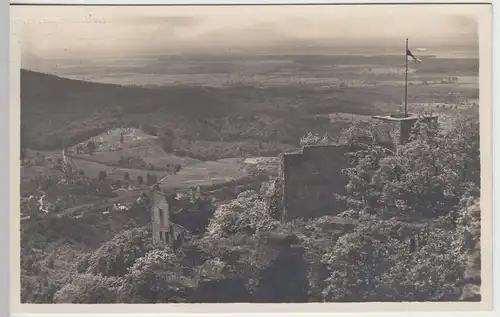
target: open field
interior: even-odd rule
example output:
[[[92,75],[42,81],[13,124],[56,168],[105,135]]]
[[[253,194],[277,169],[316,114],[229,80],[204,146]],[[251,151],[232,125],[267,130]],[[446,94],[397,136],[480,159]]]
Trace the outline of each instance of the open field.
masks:
[[[243,177],[247,175],[243,158],[237,158],[223,159],[216,161],[212,161],[202,162],[184,167],[178,173],[174,175],[163,172],[134,169],[118,168],[99,163],[93,162],[83,159],[72,158],[76,167],[85,171],[85,174],[94,177],[98,176],[99,171],[103,170],[107,172],[107,177],[111,179],[116,179],[123,180],[125,173],[129,173],[131,179],[137,179],[138,175],[144,178],[146,173],[157,175],[158,180],[164,179],[161,183],[170,188],[176,188],[183,189],[193,187],[226,182]]]
[[[376,80],[379,84],[385,81],[401,81],[404,71],[404,63],[398,54],[384,54],[379,51],[371,54],[318,54],[246,55],[196,56],[190,55],[153,56],[138,57],[134,60],[106,59],[98,59],[86,65],[66,65],[66,67],[58,67],[55,74],[69,78],[94,82],[141,86],[198,85],[212,87],[232,87],[242,85],[268,87],[277,86],[300,85],[320,87],[339,83],[343,80],[369,81]],[[427,52],[419,57],[426,62],[418,65],[410,63],[409,67],[414,81],[442,79],[443,74],[457,76],[478,76],[477,56],[444,56],[440,53]],[[45,68],[42,64],[38,69],[43,72]]]

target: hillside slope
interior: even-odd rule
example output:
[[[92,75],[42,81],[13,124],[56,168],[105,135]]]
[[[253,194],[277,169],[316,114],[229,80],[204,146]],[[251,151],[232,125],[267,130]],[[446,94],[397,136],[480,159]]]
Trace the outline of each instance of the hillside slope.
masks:
[[[64,145],[73,145],[86,140],[114,127],[137,127],[152,135],[163,129],[171,130],[175,137],[174,148],[180,155],[206,160],[213,160],[229,157],[240,156],[243,152],[255,155],[275,155],[299,140],[305,130],[311,127],[319,129],[330,126],[328,120],[310,118],[308,124],[299,123],[300,114],[295,113],[289,114],[289,109],[297,106],[291,93],[305,96],[306,91],[280,88],[268,90],[249,87],[234,87],[227,89],[204,87],[176,86],[153,88],[129,87],[72,80],[26,70],[21,70],[21,120],[23,128],[22,141],[25,147],[40,151],[45,150],[60,149]],[[316,95],[309,91],[312,97]]]
[[[71,156],[84,159],[102,164],[140,169],[159,170],[167,170],[169,165],[174,165],[178,164],[182,167],[198,163],[198,160],[188,158],[184,158],[165,152],[163,142],[157,136],[146,133],[140,129],[128,128],[111,129],[79,144],[68,149],[72,152]],[[84,147],[89,140],[93,142],[99,146],[91,155],[87,154],[77,154],[77,146]]]
[[[208,89],[195,89],[188,87],[177,87],[157,89],[151,89],[136,87],[124,87],[116,85],[91,83],[87,82],[67,79],[51,75],[21,70],[21,120],[25,127],[25,141],[27,147],[35,149],[50,149],[60,147],[64,136],[68,143],[72,144],[82,141],[124,121],[123,116],[137,114],[154,113],[160,116],[164,125],[171,125],[175,128],[186,121],[181,118],[186,117],[192,120],[210,114],[223,114],[227,109],[225,104],[219,100],[215,100]]]

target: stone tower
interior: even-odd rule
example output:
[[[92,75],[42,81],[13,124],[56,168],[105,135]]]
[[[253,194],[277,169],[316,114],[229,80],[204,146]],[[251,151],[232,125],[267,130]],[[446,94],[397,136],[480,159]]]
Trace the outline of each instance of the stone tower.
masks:
[[[397,142],[402,143],[407,142],[410,136],[411,130],[415,124],[419,120],[423,120],[428,122],[433,121],[437,121],[437,115],[421,115],[413,114],[409,113],[406,115],[402,113],[394,113],[396,114],[378,115],[372,118],[377,119],[395,126],[396,130],[398,134],[398,138]]]
[[[170,219],[170,212],[169,205],[164,194],[158,186],[154,186],[151,192],[151,207],[152,223],[153,239],[153,243],[155,247],[160,247],[165,246],[170,244],[172,240],[172,233]]]

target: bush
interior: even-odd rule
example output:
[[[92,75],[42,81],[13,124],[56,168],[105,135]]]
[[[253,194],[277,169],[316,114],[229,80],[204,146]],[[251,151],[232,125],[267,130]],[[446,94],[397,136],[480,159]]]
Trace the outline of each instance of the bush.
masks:
[[[118,164],[123,167],[138,169],[136,168],[142,169],[149,168],[146,163],[142,158],[133,156],[125,155],[121,155]]]
[[[21,274],[21,303],[52,303],[58,288],[58,283],[51,279],[46,276],[28,276],[24,274]]]
[[[135,228],[122,232],[109,241],[105,243],[93,253],[91,257],[85,260],[88,264],[87,273],[100,274],[104,276],[120,277],[125,275],[129,267],[133,264],[135,260],[143,256],[148,252],[153,249],[152,240],[150,231],[144,228],[136,229]]]
[[[457,301],[460,294],[458,284],[463,273],[463,256],[452,251],[452,245],[455,238],[454,232],[430,227],[420,230],[408,224],[396,221],[382,221],[368,218],[358,225],[353,232],[342,236],[334,246],[322,258],[331,275],[325,280],[325,288],[323,293],[326,301],[354,302],[365,301]],[[418,232],[419,242],[412,247],[411,240]]]
[[[303,136],[300,140],[300,146],[317,145],[323,145],[332,143],[332,138],[330,138],[327,133],[323,136],[322,136],[309,132],[307,135]]]
[[[158,128],[155,126],[151,126],[146,124],[142,124],[141,126],[140,124],[140,129],[146,133],[154,136],[158,136]]]
[[[143,257],[137,259],[123,279],[123,283],[118,290],[118,301],[122,303],[158,303],[181,302],[186,301],[187,297],[186,291],[187,287],[186,278],[182,276],[182,269],[180,260],[171,249],[163,249],[151,251]]]
[[[113,278],[109,278],[97,275],[87,274],[80,274],[73,277],[72,281],[54,294],[54,303],[83,304],[114,303],[116,303],[116,292],[118,284],[118,280]]]
[[[87,149],[89,153],[90,154],[92,155],[95,151],[97,148],[97,147],[94,141],[88,141],[86,145]]]
[[[174,174],[176,174],[181,170],[182,166],[180,164],[176,164],[174,167]]]
[[[232,235],[238,233],[244,233],[253,234],[262,231],[269,231],[278,228],[279,222],[272,218],[268,210],[266,200],[261,197],[254,191],[246,191],[237,196],[238,198],[226,204],[219,206],[209,224],[207,230],[210,234],[221,235]]]
[[[107,175],[106,171],[100,171],[98,177],[99,180],[102,181],[106,180],[107,176]]]
[[[146,184],[149,186],[157,183],[157,176],[154,174],[147,173],[146,178]]]

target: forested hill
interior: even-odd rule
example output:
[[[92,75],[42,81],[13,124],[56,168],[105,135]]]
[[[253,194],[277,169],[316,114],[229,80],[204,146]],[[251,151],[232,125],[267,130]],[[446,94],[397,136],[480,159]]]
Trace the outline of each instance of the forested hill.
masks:
[[[313,98],[309,104],[322,108],[327,102],[331,107],[331,93],[319,93],[305,88],[289,87],[275,87],[263,89],[249,86],[238,86],[227,88],[222,88],[195,86],[171,86],[151,88],[94,83],[68,79],[26,70],[21,70],[21,120],[24,127],[23,134],[23,146],[37,150],[60,149],[63,143],[69,145],[84,141],[112,127],[125,126],[141,128],[154,135],[166,129],[176,136],[174,147],[183,151],[182,155],[203,159],[215,159],[242,155],[240,149],[252,154],[263,153],[278,153],[291,145],[295,145],[303,134],[309,131],[323,132],[333,128],[328,118],[313,118],[299,108],[305,108],[303,100]],[[345,103],[344,110],[361,111],[350,103]],[[207,148],[217,148],[217,153],[206,153]],[[310,111],[314,111],[314,107],[310,106]],[[336,130],[344,127],[339,125]]]
[[[163,87],[159,89],[151,89],[139,87],[125,87],[116,85],[93,83],[68,79],[26,70],[21,70],[21,111],[22,121],[26,129],[26,138],[27,146],[37,149],[52,148],[60,147],[60,135],[65,135],[74,142],[84,140],[91,136],[108,127],[126,122],[121,122],[127,115],[153,113],[171,122],[175,122],[178,117],[191,118],[195,119],[208,115],[225,114],[228,110],[230,104],[223,102],[225,98],[218,98],[210,88],[201,88],[185,86],[181,87]]]

